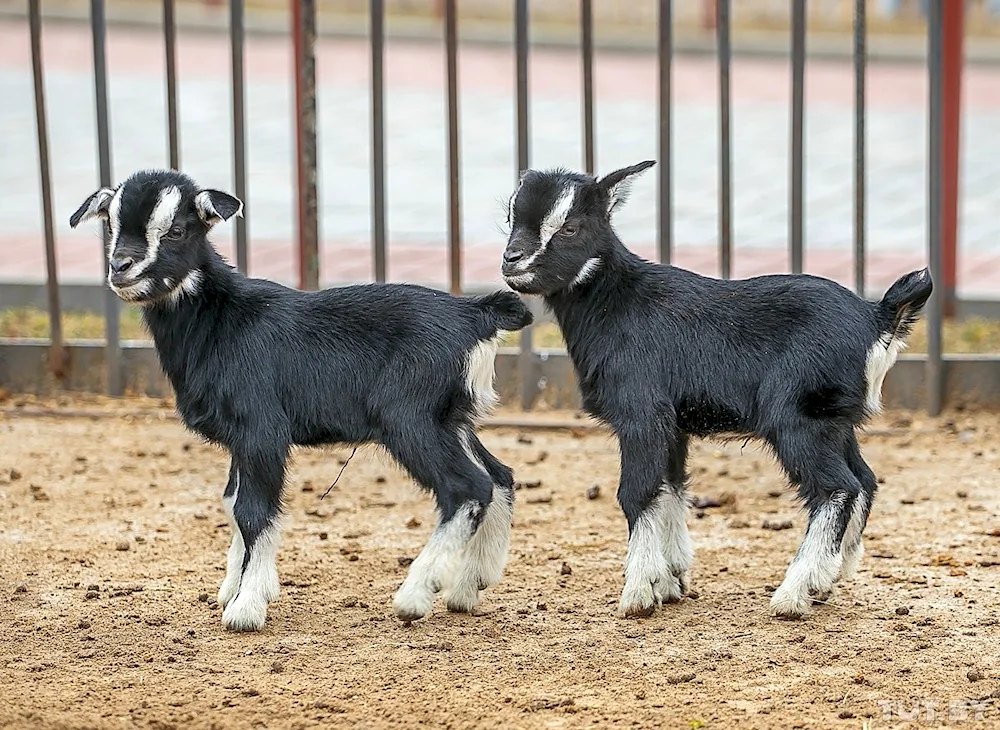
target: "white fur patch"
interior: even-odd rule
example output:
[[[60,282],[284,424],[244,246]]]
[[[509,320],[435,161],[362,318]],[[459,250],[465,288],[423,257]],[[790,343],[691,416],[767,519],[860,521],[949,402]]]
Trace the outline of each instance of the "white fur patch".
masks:
[[[227,517],[232,533],[232,539],[227,558],[227,571],[218,593],[218,603],[225,608],[238,591],[240,586],[245,547],[242,534],[235,520],[234,513],[234,507],[239,491],[239,472],[236,476],[236,485],[233,495],[222,499],[224,511]]]
[[[157,260],[161,236],[171,227],[182,197],[180,190],[174,185],[161,190],[156,204],[146,224],[146,235],[147,245],[144,257],[127,271],[127,275],[130,280],[136,279]]]
[[[223,220],[222,216],[219,214],[211,200],[211,194],[207,191],[201,191],[195,197],[195,206],[200,218],[209,226],[214,226]],[[238,204],[238,208],[234,215],[238,217],[243,217],[243,202],[237,199]]]
[[[864,552],[862,535],[865,525],[865,511],[868,499],[866,493],[863,491],[858,494],[853,506],[851,517],[844,535],[843,546],[843,562],[840,573],[842,578],[849,580],[854,578]]]
[[[153,290],[155,283],[152,279],[143,279],[128,285],[119,287],[111,283],[109,274],[108,284],[118,297],[126,301],[133,301],[145,299]]]
[[[479,507],[467,503],[461,507],[447,524],[439,524],[421,552],[411,565],[407,577],[394,596],[393,606],[396,614],[402,621],[414,621],[430,614],[435,594],[440,591],[451,587],[458,562],[472,534],[473,510]]]
[[[625,583],[620,602],[620,611],[626,615],[648,615],[658,604],[680,600],[687,585],[687,575],[693,559],[693,549],[686,523],[687,504],[683,497],[668,487],[662,490],[636,522],[630,537],[625,567]]]
[[[571,289],[584,283],[590,279],[600,266],[602,260],[597,257],[593,257],[586,260],[581,268],[568,287]]]
[[[527,258],[517,263],[516,269],[520,271],[528,271],[533,264],[545,251],[548,244],[552,238],[562,227],[565,223],[568,215],[573,206],[578,186],[570,184],[565,187],[542,220],[539,230],[539,236],[540,244],[538,249]]]
[[[193,296],[198,293],[202,279],[202,275],[201,271],[196,269],[189,272],[180,283],[170,291],[167,298],[172,305],[176,305],[183,295]]]
[[[114,194],[109,205],[108,220],[110,230],[110,234],[108,242],[108,260],[110,261],[113,255],[121,229],[120,212],[124,186],[120,186]]]
[[[272,524],[258,535],[250,549],[250,559],[240,581],[237,595],[231,599],[223,612],[222,621],[227,629],[238,631],[256,631],[262,628],[266,619],[267,605],[278,597],[280,590],[276,564],[276,556],[280,541],[280,532],[277,524]]]
[[[901,350],[906,347],[906,341],[885,334],[871,346],[867,355],[865,375],[867,387],[866,409],[872,414],[881,413],[882,407],[881,391],[885,376],[895,363]]]
[[[535,278],[535,274],[531,273],[523,273],[510,276],[504,276],[505,280],[511,287],[531,285]]]
[[[817,512],[810,522],[804,539],[790,565],[782,583],[773,595],[770,606],[772,614],[787,618],[798,618],[807,613],[811,605],[812,595],[829,595],[840,573],[843,563],[842,543],[835,540],[841,512],[844,506],[844,495],[835,496]]]
[[[497,405],[498,397],[494,387],[495,367],[495,360],[498,347],[498,338],[478,342],[468,353],[466,365],[466,385],[468,392],[472,398],[476,414],[480,416],[486,415]]]
[[[109,202],[115,195],[115,190],[111,188],[101,188],[92,197],[87,208],[82,214],[78,224],[89,220],[95,217],[102,217],[102,211],[107,211]]]

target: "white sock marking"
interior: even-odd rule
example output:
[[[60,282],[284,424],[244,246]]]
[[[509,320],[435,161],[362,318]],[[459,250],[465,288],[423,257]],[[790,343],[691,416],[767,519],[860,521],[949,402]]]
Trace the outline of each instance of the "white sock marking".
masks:
[[[267,604],[278,597],[280,590],[276,564],[276,556],[280,541],[280,532],[277,524],[273,523],[260,533],[250,548],[250,558],[241,580],[237,594],[229,603],[223,613],[222,621],[227,629],[239,631],[254,631],[262,628],[266,620]]]
[[[844,495],[838,494],[819,510],[810,522],[805,536],[796,555],[791,562],[782,583],[772,596],[771,611],[774,615],[790,618],[799,617],[807,613],[811,605],[811,594],[825,595],[831,592],[843,565],[842,541],[838,542],[835,537],[844,503]]]
[[[687,502],[670,487],[665,486],[637,521],[630,537],[625,568],[625,582],[620,601],[620,610],[626,615],[646,615],[659,604],[678,600],[682,597],[693,558],[693,548],[686,524]]]
[[[850,580],[854,578],[864,552],[862,535],[865,525],[864,511],[867,505],[867,494],[862,491],[858,495],[854,503],[850,520],[843,541],[843,562],[840,573],[843,579]]]
[[[238,591],[241,580],[245,546],[241,532],[235,520],[234,513],[234,507],[239,491],[239,475],[237,471],[235,479],[237,484],[231,497],[223,497],[223,508],[228,520],[232,533],[232,538],[227,558],[227,572],[218,592],[218,602],[225,608]]]

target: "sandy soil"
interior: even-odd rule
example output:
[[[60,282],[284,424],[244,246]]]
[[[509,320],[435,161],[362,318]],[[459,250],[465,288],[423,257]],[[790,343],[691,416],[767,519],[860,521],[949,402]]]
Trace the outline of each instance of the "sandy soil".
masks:
[[[725,504],[693,511],[689,520],[698,549],[691,597],[640,621],[615,617],[626,528],[614,498],[618,467],[615,443],[600,431],[486,430],[484,442],[531,487],[518,491],[512,557],[503,583],[485,594],[478,616],[450,615],[440,605],[429,619],[405,628],[391,614],[390,597],[433,526],[432,502],[375,450],[359,451],[328,498],[321,500],[348,449],[298,451],[289,477],[285,544],[278,557],[283,589],[259,635],[225,633],[214,600],[230,538],[219,500],[228,465],[224,454],[192,437],[154,401],[126,401],[99,418],[27,417],[8,401],[0,411],[0,725],[13,728],[446,727],[880,728],[910,725],[1000,727],[1000,419],[995,415],[956,414],[940,419],[893,412],[876,423],[863,441],[868,460],[885,481],[866,534],[868,553],[858,578],[801,622],[770,619],[766,605],[800,539],[804,521],[771,459],[754,445],[701,443],[692,451],[693,493]],[[786,520],[794,526],[776,532],[761,525]]]

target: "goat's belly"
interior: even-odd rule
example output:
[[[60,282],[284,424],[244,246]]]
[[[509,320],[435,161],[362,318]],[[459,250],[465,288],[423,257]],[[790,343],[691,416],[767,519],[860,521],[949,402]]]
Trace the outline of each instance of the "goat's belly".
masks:
[[[721,434],[743,433],[747,430],[745,420],[740,413],[724,404],[708,401],[682,401],[676,408],[678,429],[683,432],[698,436],[707,436]]]

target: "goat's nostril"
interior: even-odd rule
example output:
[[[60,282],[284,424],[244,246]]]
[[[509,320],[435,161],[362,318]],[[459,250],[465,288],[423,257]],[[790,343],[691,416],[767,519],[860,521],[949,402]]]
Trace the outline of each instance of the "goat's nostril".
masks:
[[[110,262],[110,266],[112,273],[117,274],[123,273],[132,267],[134,263],[134,259],[130,257],[114,257]]]
[[[524,250],[512,250],[508,249],[504,251],[503,259],[504,263],[510,264],[519,261],[524,258],[525,254]]]

